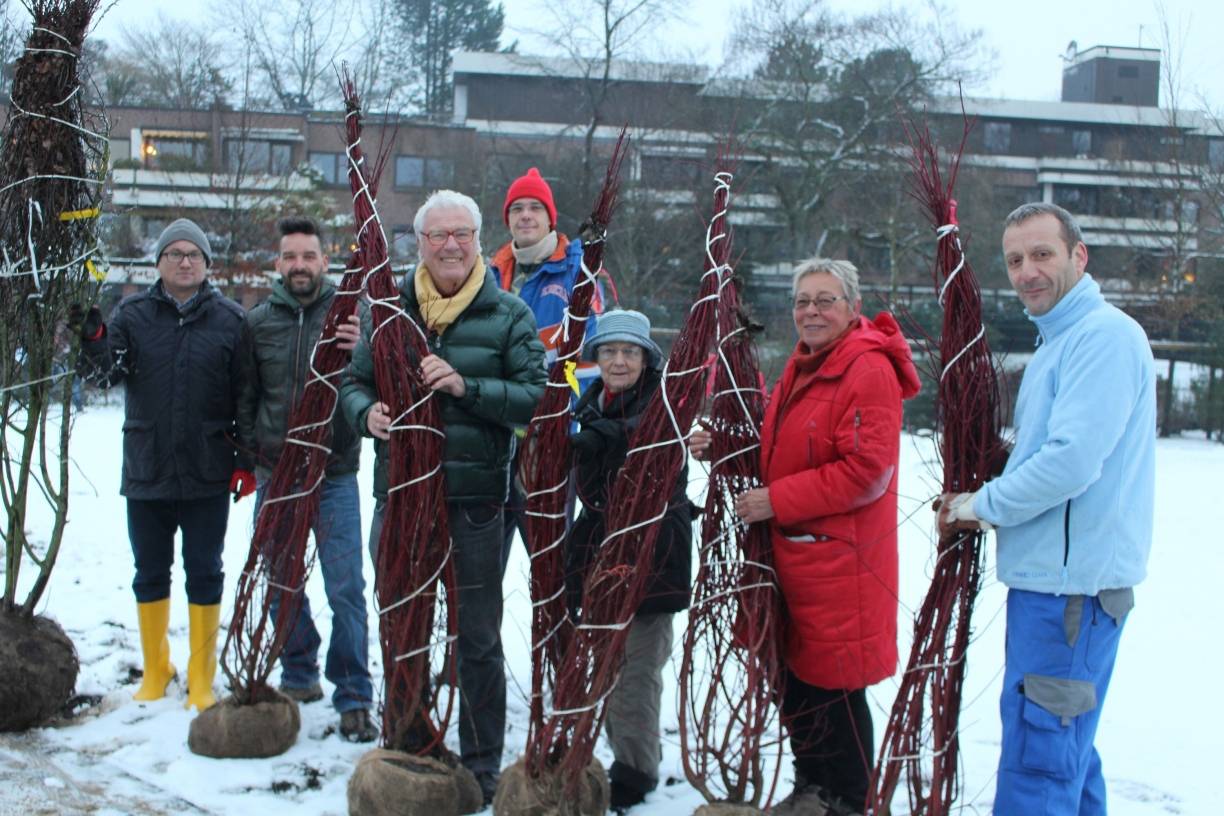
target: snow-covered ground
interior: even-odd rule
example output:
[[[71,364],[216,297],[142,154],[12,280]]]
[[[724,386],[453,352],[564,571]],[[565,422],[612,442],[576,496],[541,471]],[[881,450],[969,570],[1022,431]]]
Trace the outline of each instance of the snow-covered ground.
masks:
[[[283,756],[265,760],[213,760],[192,755],[185,744],[191,715],[182,708],[183,688],[173,687],[169,698],[149,704],[133,703],[130,670],[140,663],[124,502],[118,494],[122,409],[115,405],[90,407],[74,428],[71,516],[60,561],[41,610],[60,621],[77,645],[82,665],[77,692],[102,696],[101,704],[69,724],[18,735],[0,735],[0,813],[344,814],[346,781],[358,757],[369,747],[344,743],[334,731],[337,718],[326,701],[302,707],[303,727],[297,744]],[[1127,626],[1097,741],[1108,782],[1111,813],[1121,816],[1219,813],[1222,799],[1214,772],[1218,688],[1224,665],[1218,642],[1220,574],[1224,574],[1224,511],[1219,486],[1224,474],[1224,446],[1189,438],[1159,441],[1156,529],[1149,579],[1137,591],[1137,606]],[[994,581],[991,550],[985,586],[978,601],[961,724],[964,793],[957,812],[982,814],[990,812],[999,739],[997,704],[1002,663],[1004,588]],[[932,546],[930,499],[935,490],[928,438],[903,439],[900,519],[902,563],[902,654],[907,654],[911,615],[927,587]],[[517,544],[505,583],[506,610],[504,636],[510,679],[505,765],[513,761],[525,740],[529,610],[525,553]],[[663,777],[681,781],[663,786],[633,813],[650,816],[692,813],[702,799],[683,779],[675,711],[675,667],[668,670]],[[251,502],[247,499],[231,513],[226,551],[227,593],[231,593],[249,541]],[[181,659],[187,650],[187,620],[181,570],[176,567],[170,637],[173,653]],[[888,681],[873,688],[878,740],[897,686]],[[309,587],[325,644],[330,627],[330,616],[317,574]],[[361,475],[364,522],[370,518],[371,455],[367,450]],[[371,657],[377,685],[381,675],[376,635],[371,627]],[[47,529],[44,518],[34,516],[31,530]]]

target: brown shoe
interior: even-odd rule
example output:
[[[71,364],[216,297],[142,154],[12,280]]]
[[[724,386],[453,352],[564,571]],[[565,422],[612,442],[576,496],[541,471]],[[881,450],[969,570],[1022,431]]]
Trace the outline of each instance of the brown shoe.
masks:
[[[374,741],[378,736],[378,728],[373,724],[368,709],[354,709],[341,713],[339,730],[342,738],[350,742],[365,743]]]
[[[316,702],[323,699],[323,691],[320,684],[316,682],[310,686],[304,687],[280,686],[279,692],[300,704],[304,704]]]

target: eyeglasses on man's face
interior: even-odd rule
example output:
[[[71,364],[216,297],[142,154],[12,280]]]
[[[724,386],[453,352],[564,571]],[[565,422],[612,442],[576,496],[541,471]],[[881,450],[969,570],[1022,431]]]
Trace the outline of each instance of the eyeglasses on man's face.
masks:
[[[203,251],[195,250],[185,252],[175,249],[163,252],[162,257],[168,259],[172,264],[179,265],[185,258],[193,265],[203,262],[204,256]]]
[[[815,298],[811,298],[804,296],[796,297],[793,302],[793,307],[795,311],[805,311],[811,306],[815,306],[817,313],[823,313],[833,308],[838,301],[844,301],[849,300],[844,296],[838,296],[822,295]]]
[[[464,245],[469,243],[475,238],[475,231],[470,228],[461,228],[454,230],[432,230],[424,234],[430,245],[440,247],[444,245],[449,237],[453,237],[458,244]]]
[[[639,360],[643,357],[644,351],[641,347],[634,345],[628,345],[618,346],[604,344],[599,346],[596,350],[597,359],[604,362],[613,361],[618,355],[627,360]]]

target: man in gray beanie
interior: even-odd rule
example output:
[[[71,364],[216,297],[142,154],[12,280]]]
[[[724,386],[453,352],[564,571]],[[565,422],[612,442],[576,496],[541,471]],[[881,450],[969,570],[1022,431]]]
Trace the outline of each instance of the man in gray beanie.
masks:
[[[235,448],[237,404],[248,342],[242,307],[220,294],[205,278],[212,254],[207,237],[195,223],[183,218],[170,224],[157,240],[155,256],[160,279],[144,291],[123,299],[105,324],[95,306],[81,323],[82,349],[78,372],[100,388],[126,384],[121,494],[126,497],[129,535],[135,563],[134,589],[143,657],[143,679],[134,699],[145,702],[163,697],[177,673],[169,658],[170,581],[175,533],[181,529],[188,607],[190,654],[187,661],[187,705],[202,710],[214,703],[212,683],[216,667],[216,646],[223,581],[221,556],[228,516],[230,491],[238,498],[255,490],[248,457],[239,457]]]

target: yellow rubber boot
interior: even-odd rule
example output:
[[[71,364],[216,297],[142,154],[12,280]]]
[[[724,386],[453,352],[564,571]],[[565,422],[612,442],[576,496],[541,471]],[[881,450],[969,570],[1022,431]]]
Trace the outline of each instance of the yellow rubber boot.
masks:
[[[167,686],[174,677],[176,671],[170,660],[170,650],[168,636],[170,601],[168,597],[160,600],[138,604],[138,619],[143,660],[143,679],[140,687],[132,697],[138,701],[152,701],[164,697]]]
[[[188,691],[186,707],[194,706],[201,712],[216,703],[212,688],[217,664],[216,644],[219,627],[220,604],[204,605],[189,604],[189,636],[191,651],[188,663],[187,677]]]

